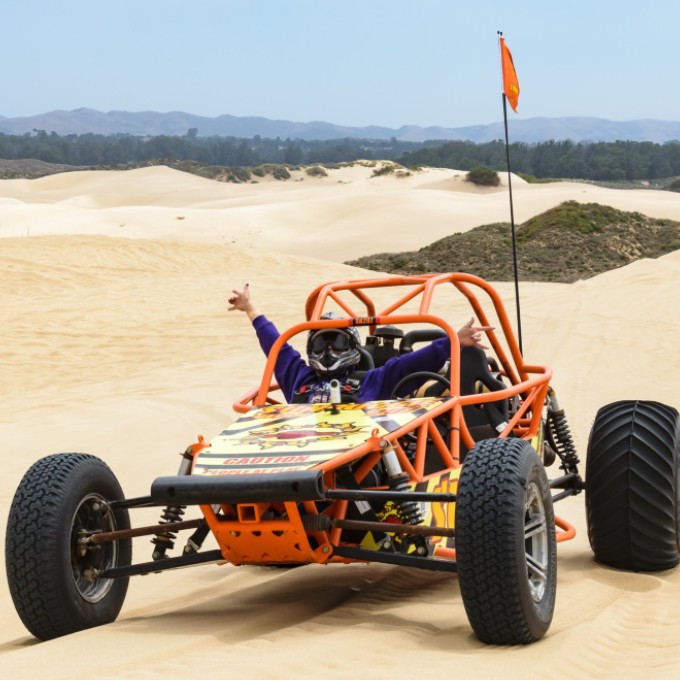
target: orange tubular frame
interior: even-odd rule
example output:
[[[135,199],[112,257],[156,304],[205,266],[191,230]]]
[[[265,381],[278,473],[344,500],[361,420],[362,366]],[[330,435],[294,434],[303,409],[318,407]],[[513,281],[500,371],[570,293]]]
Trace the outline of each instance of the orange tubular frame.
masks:
[[[440,455],[442,462],[440,471],[451,470],[450,479],[454,493],[462,445],[468,450],[475,444],[463,418],[463,406],[514,398],[518,406],[499,438],[512,436],[530,440],[541,433],[543,412],[552,372],[548,367],[525,364],[509,319],[498,293],[484,280],[464,272],[415,276],[392,276],[371,279],[331,282],[318,287],[308,297],[305,308],[306,320],[281,333],[269,353],[259,387],[250,391],[234,404],[235,411],[246,414],[251,408],[280,403],[274,394],[279,388],[274,379],[274,368],[281,349],[293,336],[313,329],[330,328],[367,327],[372,334],[378,326],[390,325],[429,324],[445,331],[451,340],[450,396],[442,398],[441,403],[400,428],[378,438],[377,431],[362,444],[317,466],[323,473],[327,488],[334,488],[336,470],[354,461],[360,461],[353,472],[357,482],[361,482],[380,457],[380,446],[387,444],[393,448],[401,465],[413,484],[429,480],[425,472],[426,439]],[[448,322],[430,312],[436,287],[452,285],[469,303],[473,313],[483,327],[497,323],[497,328],[486,333],[487,339],[509,384],[507,388],[499,391],[468,395],[460,395],[460,347],[457,333]],[[315,548],[307,542],[299,514],[292,503],[284,524],[275,522],[254,522],[254,534],[281,531],[293,538],[279,541],[282,550],[271,560],[294,561],[297,550],[301,562],[352,561],[332,555],[332,548],[340,544],[341,528],[315,533]],[[263,541],[244,533],[244,523],[220,520],[210,506],[202,507],[208,523],[220,542],[225,557],[234,563],[239,563]],[[405,287],[404,294],[384,309],[378,309],[370,294],[374,289]],[[323,512],[334,520],[344,520],[348,508],[348,502],[339,500]],[[418,438],[414,456],[410,461],[400,444],[400,439],[412,432]],[[446,414],[450,419],[451,433],[447,442],[434,424],[434,419]],[[321,316],[329,306],[338,306],[348,315],[345,319],[322,320]],[[558,541],[573,537],[574,529],[557,517]],[[490,319],[477,296],[484,292],[494,309],[495,319]],[[434,553],[446,559],[455,559],[455,552],[442,545]],[[306,514],[316,514],[319,510],[314,502],[304,502]],[[403,309],[410,303],[418,304],[417,312],[408,312]],[[258,508],[250,508],[253,519],[257,519]]]
[[[274,368],[281,347],[293,336],[314,329],[334,327],[366,326],[372,334],[379,325],[420,324],[428,323],[444,330],[451,338],[451,396],[459,398],[461,406],[520,396],[522,404],[501,436],[512,433],[528,440],[537,435],[541,425],[541,413],[552,374],[551,368],[525,364],[510,321],[500,297],[493,287],[481,278],[465,273],[449,273],[417,276],[391,276],[380,278],[331,282],[317,287],[308,297],[305,308],[306,321],[283,332],[270,351],[259,388],[250,391],[233,405],[235,412],[244,413],[254,406],[280,403],[270,394],[279,389],[273,378]],[[429,313],[435,289],[448,284],[456,288],[468,301],[481,326],[493,325],[478,298],[475,289],[486,294],[493,306],[500,328],[487,332],[487,339],[497,357],[503,372],[512,385],[500,392],[461,396],[459,392],[460,368],[457,358],[460,350],[457,334],[445,320]],[[408,292],[384,309],[378,310],[375,303],[368,293],[373,289],[389,288],[408,287]],[[348,314],[348,318],[337,320],[321,320],[321,316],[331,300]],[[418,313],[395,314],[400,309],[420,296]],[[463,422],[461,435],[466,446],[471,446],[473,442]],[[363,306],[356,309],[345,299],[350,295]],[[507,344],[507,351],[499,337],[498,330]]]

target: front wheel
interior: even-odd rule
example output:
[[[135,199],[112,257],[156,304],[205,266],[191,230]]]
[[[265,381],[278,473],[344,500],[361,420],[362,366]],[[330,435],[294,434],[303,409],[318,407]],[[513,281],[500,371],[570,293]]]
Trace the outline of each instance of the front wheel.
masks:
[[[527,644],[539,640],[547,631],[551,623],[555,606],[557,571],[555,526],[551,494],[544,467],[536,453],[528,442],[520,439],[487,439],[476,444],[465,459],[458,484],[455,520],[455,545],[461,596],[470,623],[479,640],[491,644]]]
[[[616,568],[634,571],[653,571],[669,569],[678,564],[680,553],[680,419],[677,409],[654,401],[619,401],[603,407],[598,411],[590,434],[587,453],[585,486],[588,536],[596,561]]]
[[[10,509],[6,537],[6,565],[9,588],[16,610],[27,629],[37,638],[46,640],[114,621],[121,608],[127,591],[128,579],[101,579],[96,573],[109,568],[129,565],[131,561],[131,543],[129,539],[104,543],[99,546],[88,545],[78,539],[93,532],[106,532],[131,528],[126,509],[111,510],[105,501],[123,499],[123,493],[114,474],[106,464],[93,456],[79,453],[54,454],[37,461],[25,474],[16,492]]]

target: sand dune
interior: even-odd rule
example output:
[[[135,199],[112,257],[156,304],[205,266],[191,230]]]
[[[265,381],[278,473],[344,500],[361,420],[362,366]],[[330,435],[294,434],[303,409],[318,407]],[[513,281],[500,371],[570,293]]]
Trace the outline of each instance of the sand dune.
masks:
[[[325,178],[311,178],[299,170],[286,182],[273,181],[244,184],[224,184],[162,167],[126,171],[77,172],[54,175],[36,180],[8,180],[3,182],[0,236],[28,236],[63,233],[167,239],[264,249],[289,254],[299,253],[339,263],[377,252],[394,252],[419,248],[453,232],[468,230],[481,224],[509,220],[509,202],[506,188],[480,189],[464,181],[464,172],[430,168],[403,177],[389,176],[372,177],[373,168],[359,165],[330,171]],[[578,183],[531,185],[515,176],[513,184],[515,219],[518,224],[565,200],[602,203],[624,210],[638,210],[651,216],[680,220],[680,193],[654,191],[619,191]]]
[[[57,451],[90,451],[110,463],[129,496],[146,494],[153,477],[176,472],[179,452],[200,433],[211,437],[235,417],[230,405],[259,380],[263,359],[243,316],[225,313],[230,289],[248,280],[261,308],[283,328],[300,319],[307,293],[322,281],[366,274],[340,262],[374,250],[419,247],[443,235],[507,218],[507,193],[470,191],[454,171],[429,170],[410,177],[370,177],[370,168],[349,168],[323,179],[244,185],[222,185],[161,167],[123,173],[74,173],[35,180],[0,181],[0,376],[1,386],[0,437],[6,452],[0,495],[0,530],[4,538],[8,506],[24,471],[39,457]],[[329,678],[409,676],[526,677],[527,673],[557,673],[566,678],[678,677],[680,670],[680,570],[652,575],[617,572],[594,563],[588,546],[582,496],[558,504],[556,512],[577,526],[577,539],[559,545],[558,607],[547,638],[527,648],[486,647],[472,637],[455,577],[381,565],[310,567],[289,570],[208,566],[133,579],[120,619],[114,624],[45,643],[35,643],[16,616],[4,578],[0,582],[0,664],[4,678],[70,678],[92,672],[100,678],[151,678],[208,675],[215,677],[295,678],[320,673]],[[525,354],[536,363],[552,365],[560,401],[566,410],[578,450],[584,454],[592,417],[601,405],[620,398],[656,399],[678,407],[680,250],[658,260],[645,260],[574,285],[521,283]],[[516,209],[520,221],[566,199],[595,201],[656,216],[680,219],[680,195],[647,191],[614,191],[576,184],[533,186],[517,180]],[[138,560],[150,554],[148,539],[134,543]],[[513,310],[511,283],[497,286]]]

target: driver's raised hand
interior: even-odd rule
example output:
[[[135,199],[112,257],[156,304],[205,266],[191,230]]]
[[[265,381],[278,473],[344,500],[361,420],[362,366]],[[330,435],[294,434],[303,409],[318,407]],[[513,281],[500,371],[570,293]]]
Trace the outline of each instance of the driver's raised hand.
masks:
[[[457,333],[460,344],[464,346],[476,346],[484,349],[488,349],[488,346],[481,344],[481,333],[487,331],[494,330],[494,326],[473,326],[474,318],[471,318],[469,322],[464,325]]]
[[[227,300],[231,306],[227,311],[232,311],[236,310],[245,312],[251,321],[260,314],[255,307],[251,299],[249,287],[247,282],[241,292],[235,289],[232,290],[233,295]]]

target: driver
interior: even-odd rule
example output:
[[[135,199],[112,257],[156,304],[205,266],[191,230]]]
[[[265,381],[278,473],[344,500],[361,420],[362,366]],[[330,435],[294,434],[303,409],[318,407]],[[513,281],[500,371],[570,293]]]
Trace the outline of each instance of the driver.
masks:
[[[438,372],[450,357],[450,342],[448,337],[437,339],[421,349],[389,359],[384,365],[367,371],[359,381],[355,374],[361,358],[359,332],[354,328],[311,330],[308,335],[307,346],[308,363],[304,361],[299,352],[286,342],[281,349],[274,371],[276,379],[288,403],[324,403],[330,401],[330,383],[334,378],[338,380],[343,401],[364,402],[391,398],[394,388],[403,377],[419,371]],[[254,306],[247,282],[242,291],[234,290],[228,301],[231,306],[228,311],[238,310],[246,313],[254,328],[263,351],[266,356],[279,336],[278,329]],[[458,331],[459,343],[464,346],[476,346],[486,349],[481,343],[481,332],[493,330],[492,326],[473,326],[473,318]],[[322,319],[341,318],[331,313],[322,315]]]

